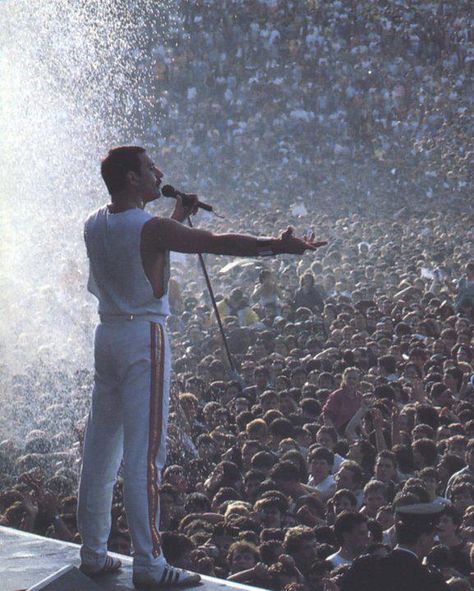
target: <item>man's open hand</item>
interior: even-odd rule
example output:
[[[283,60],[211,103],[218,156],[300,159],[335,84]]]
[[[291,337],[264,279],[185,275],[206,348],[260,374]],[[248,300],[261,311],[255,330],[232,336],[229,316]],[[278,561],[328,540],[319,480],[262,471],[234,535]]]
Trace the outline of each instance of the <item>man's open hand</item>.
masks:
[[[281,234],[280,239],[283,253],[292,254],[302,254],[307,250],[315,250],[321,246],[327,245],[327,241],[322,241],[316,242],[314,232],[312,232],[302,238],[297,238],[294,234],[294,228],[290,226]]]

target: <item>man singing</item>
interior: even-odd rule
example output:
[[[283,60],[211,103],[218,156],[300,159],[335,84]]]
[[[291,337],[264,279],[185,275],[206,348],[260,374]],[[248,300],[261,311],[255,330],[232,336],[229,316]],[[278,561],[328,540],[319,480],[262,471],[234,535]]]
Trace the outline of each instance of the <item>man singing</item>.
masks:
[[[295,237],[290,227],[278,238],[262,239],[240,234],[215,234],[180,224],[197,209],[198,200],[194,195],[186,207],[179,196],[171,218],[156,217],[144,211],[145,204],[160,198],[159,189],[163,175],[142,147],[123,146],[110,150],[101,165],[101,173],[111,197],[111,203],[92,213],[86,221],[84,234],[90,266],[88,289],[98,298],[100,322],[95,332],[95,381],[84,446],[78,508],[78,525],[82,540],[80,569],[91,577],[119,570],[121,562],[107,555],[107,545],[111,524],[111,509],[113,488],[122,457],[124,472],[124,501],[133,548],[133,583],[137,589],[152,591],[168,587],[187,587],[199,583],[200,576],[168,565],[162,553],[159,531],[159,492],[160,472],[165,462],[171,361],[165,325],[169,309],[167,291],[169,276],[169,251],[256,257],[283,254],[301,254],[326,243]]]

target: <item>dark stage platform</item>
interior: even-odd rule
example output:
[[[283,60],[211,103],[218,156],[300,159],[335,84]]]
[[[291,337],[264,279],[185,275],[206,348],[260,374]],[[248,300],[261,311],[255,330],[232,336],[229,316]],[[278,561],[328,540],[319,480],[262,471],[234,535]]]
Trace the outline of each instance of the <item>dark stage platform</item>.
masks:
[[[79,566],[79,547],[73,544],[42,537],[12,529],[0,526],[0,591],[9,591],[26,590],[62,568],[69,566]],[[130,557],[119,555],[113,556],[119,556],[124,565],[122,571],[118,574],[94,580],[89,587],[93,589],[98,588],[105,591],[133,591],[132,578],[132,561]],[[210,577],[203,577],[203,582],[195,588],[201,591],[229,591],[233,589],[240,589],[244,591],[255,591],[255,588]]]

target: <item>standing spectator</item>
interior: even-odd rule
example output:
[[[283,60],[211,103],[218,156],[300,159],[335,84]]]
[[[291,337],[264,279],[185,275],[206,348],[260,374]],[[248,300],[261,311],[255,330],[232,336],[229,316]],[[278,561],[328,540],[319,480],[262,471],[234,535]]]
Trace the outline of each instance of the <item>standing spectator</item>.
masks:
[[[361,405],[362,398],[359,390],[360,378],[360,373],[358,369],[354,367],[350,367],[345,369],[343,374],[341,388],[333,392],[329,397],[323,408],[323,414],[326,422],[330,425],[334,426],[340,434],[344,433],[345,428],[350,420],[359,409]]]
[[[474,307],[474,261],[471,261],[465,265],[465,274],[458,282],[455,304],[457,310],[465,312],[468,318],[472,318]]]
[[[310,309],[314,313],[322,313],[324,306],[324,301],[320,291],[315,285],[314,274],[307,272],[300,277],[300,286],[295,294],[294,301],[294,306],[296,309],[302,307]]]
[[[340,546],[337,552],[328,556],[327,560],[331,562],[334,567],[345,564],[351,564],[353,560],[362,554],[367,547],[369,540],[367,522],[367,517],[359,513],[355,513],[344,511],[337,517],[334,528],[335,537]]]

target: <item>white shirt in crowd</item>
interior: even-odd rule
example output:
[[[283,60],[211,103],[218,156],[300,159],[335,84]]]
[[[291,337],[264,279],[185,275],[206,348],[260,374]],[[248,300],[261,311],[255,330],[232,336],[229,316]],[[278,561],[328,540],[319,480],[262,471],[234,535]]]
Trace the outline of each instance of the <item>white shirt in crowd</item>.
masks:
[[[316,490],[322,494],[330,492],[336,485],[334,477],[331,473],[325,479],[318,484],[315,484],[312,476],[310,476],[308,481],[308,485],[313,487]]]
[[[348,564],[352,564],[352,561],[341,556],[340,551],[339,549],[339,551],[327,557],[326,560],[330,561],[334,568],[341,565]]]

